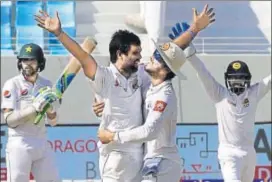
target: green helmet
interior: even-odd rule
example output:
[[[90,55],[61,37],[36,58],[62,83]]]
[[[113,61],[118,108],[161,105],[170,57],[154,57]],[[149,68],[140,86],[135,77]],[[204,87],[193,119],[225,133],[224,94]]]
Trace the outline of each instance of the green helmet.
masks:
[[[45,66],[46,58],[45,60],[44,54],[42,49],[39,45],[32,43],[27,44],[23,45],[17,57],[18,60],[17,65],[18,69],[21,70],[22,68],[21,63],[21,59],[36,59],[38,63],[38,67],[40,72],[44,70]]]

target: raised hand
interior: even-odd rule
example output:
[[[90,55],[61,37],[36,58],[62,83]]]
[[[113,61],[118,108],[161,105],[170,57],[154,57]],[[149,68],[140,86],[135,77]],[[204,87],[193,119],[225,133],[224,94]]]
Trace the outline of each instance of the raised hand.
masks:
[[[56,36],[58,36],[60,35],[62,31],[60,19],[57,11],[55,17],[51,17],[45,12],[41,10],[39,11],[40,15],[34,15],[38,26],[52,33]]]
[[[196,9],[194,7],[193,10],[193,24],[192,24],[197,31],[200,31],[206,28],[207,26],[215,21],[215,17],[214,19],[215,13],[212,11],[214,10],[213,8],[209,8],[208,5],[207,3],[200,14],[199,15]]]

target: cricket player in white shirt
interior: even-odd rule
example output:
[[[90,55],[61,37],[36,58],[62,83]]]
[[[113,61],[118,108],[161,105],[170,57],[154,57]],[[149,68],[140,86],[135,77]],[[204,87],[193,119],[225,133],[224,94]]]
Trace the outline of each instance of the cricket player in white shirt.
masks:
[[[160,46],[154,42],[156,49],[151,58],[150,62],[145,67],[145,71],[151,76],[151,85],[148,91],[147,91],[143,110],[144,112],[145,124],[139,127],[124,131],[116,132],[111,131],[111,129],[100,129],[98,133],[99,139],[104,143],[111,143],[146,142],[146,153],[144,159],[144,164],[142,169],[143,181],[141,182],[152,182],[179,181],[181,174],[181,163],[180,158],[176,144],[177,105],[177,98],[171,81],[176,75],[180,78],[185,77],[181,74],[180,70],[186,59],[185,55],[180,47],[186,47],[191,41],[194,35],[203,29],[213,21],[213,16],[209,15],[214,12],[208,11],[207,6],[203,9],[203,13],[195,18],[194,26],[174,41]]]
[[[38,74],[44,70],[46,61],[42,49],[38,45],[32,43],[22,46],[18,57],[17,67],[21,73],[18,75],[6,81],[2,89],[2,100],[1,109],[3,113],[5,121],[8,127],[8,138],[6,150],[7,182],[28,182],[29,180],[30,172],[32,172],[36,181],[39,182],[59,182],[58,174],[54,160],[53,154],[50,147],[48,146],[44,118],[38,125],[34,124],[34,120],[37,114],[42,111],[46,104],[52,104],[46,114],[50,124],[55,125],[57,115],[56,110],[58,106],[55,102],[57,98],[55,94],[53,94],[50,88],[52,85],[50,81]]]
[[[68,35],[62,31],[61,24],[58,15],[53,18],[49,17],[47,13],[41,11],[41,15],[36,15],[36,20],[39,26],[47,30],[57,36],[60,41],[66,48],[70,52],[77,58],[82,66],[84,72],[90,81],[93,89],[95,93],[105,99],[105,112],[103,113],[101,127],[107,127],[116,132],[134,128],[141,125],[143,121],[141,105],[142,107],[142,89],[147,85],[149,86],[149,80],[142,78],[143,74],[139,72],[143,72],[142,67],[138,71],[138,67],[141,57],[141,43],[139,37],[132,33],[124,30],[117,31],[112,37],[109,47],[110,53],[110,66],[106,67],[99,66],[93,57],[87,53],[72,39]],[[106,144],[98,143],[100,155],[99,160],[99,165],[101,176],[103,182],[137,182],[141,180],[140,170],[142,166],[143,150],[142,143]],[[134,168],[128,168],[126,164],[130,164]],[[148,84],[143,81],[148,80]]]
[[[186,49],[188,49],[185,53],[188,60],[197,72],[198,77],[202,82],[206,91],[211,99],[213,100],[216,109],[219,133],[219,141],[218,156],[224,181],[229,182],[252,182],[254,178],[256,161],[256,153],[254,147],[254,129],[255,115],[258,103],[271,89],[271,74],[259,82],[251,85],[251,78],[252,76],[246,63],[239,60],[234,61],[229,64],[224,75],[226,88],[215,80],[215,79],[206,68],[203,62],[195,55],[196,51],[192,44]],[[172,33],[179,35],[189,27],[188,23],[185,27],[177,29]]]

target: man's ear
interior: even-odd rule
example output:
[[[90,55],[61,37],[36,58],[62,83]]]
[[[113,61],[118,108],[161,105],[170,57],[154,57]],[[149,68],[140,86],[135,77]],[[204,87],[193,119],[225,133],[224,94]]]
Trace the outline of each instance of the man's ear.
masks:
[[[116,51],[117,58],[120,58],[121,56],[121,51],[119,50]]]

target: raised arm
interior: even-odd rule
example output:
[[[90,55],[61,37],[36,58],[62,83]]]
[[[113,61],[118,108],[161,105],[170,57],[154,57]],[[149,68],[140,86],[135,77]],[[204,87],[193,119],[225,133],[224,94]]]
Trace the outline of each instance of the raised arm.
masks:
[[[197,73],[198,78],[200,79],[203,84],[206,91],[210,97],[214,102],[218,102],[223,98],[225,89],[222,85],[215,80],[215,79],[207,69],[203,62],[194,54],[194,55],[188,58],[188,60],[196,71]]]
[[[35,15],[35,19],[40,27],[54,34],[69,52],[79,61],[82,66],[84,72],[87,77],[93,80],[95,76],[97,68],[97,64],[94,58],[86,52],[84,50],[78,43],[71,38],[64,32],[63,31],[61,27],[61,23],[57,11],[55,17],[50,17],[46,12],[40,11],[40,15]]]
[[[213,13],[213,8],[209,8],[207,3],[200,14],[199,15],[195,8],[193,8],[193,22],[191,26],[186,28],[186,31],[182,30],[180,26],[179,27],[177,23],[177,29],[173,28],[175,27],[172,28],[174,35],[170,34],[169,35],[170,38],[174,40],[172,41],[181,48],[184,49],[187,47],[198,33],[203,30],[209,25],[215,21],[214,17],[215,15],[214,11]],[[183,32],[182,34],[180,33]]]
[[[257,96],[257,99],[260,100],[271,90],[271,73],[270,75],[262,79],[260,82],[256,83],[257,93],[256,92]]]

